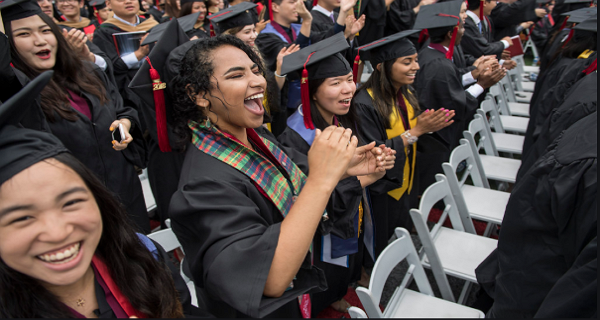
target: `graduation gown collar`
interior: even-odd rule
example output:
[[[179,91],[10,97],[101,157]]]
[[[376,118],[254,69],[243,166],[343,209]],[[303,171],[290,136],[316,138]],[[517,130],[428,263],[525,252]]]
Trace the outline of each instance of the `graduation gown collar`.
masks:
[[[73,28],[80,29],[84,28],[90,25],[92,23],[91,22],[88,18],[82,17],[80,17],[80,21],[76,22],[70,21],[62,21],[57,23],[60,25],[65,26]]]
[[[114,17],[111,17],[103,23],[102,22],[101,27],[109,27],[109,25],[113,25],[126,32],[147,31],[159,23],[151,17],[142,21],[136,26],[129,25]],[[142,18],[139,19],[142,20]]]

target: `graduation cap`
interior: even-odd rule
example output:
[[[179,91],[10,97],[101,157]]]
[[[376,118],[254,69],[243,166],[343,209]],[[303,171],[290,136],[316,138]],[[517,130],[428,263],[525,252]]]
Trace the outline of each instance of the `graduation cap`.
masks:
[[[221,33],[229,29],[241,26],[253,25],[259,20],[255,10],[256,4],[249,2],[242,2],[238,4],[222,10],[208,17],[211,22],[218,27]]]
[[[587,19],[583,21],[574,27],[573,29],[577,30],[581,30],[593,32],[597,32],[597,15],[594,15],[594,16]]]
[[[163,23],[158,25],[157,25],[151,29],[148,35],[140,45],[145,45],[153,43],[158,41],[168,27],[168,23]],[[177,21],[181,29],[185,32],[187,32],[193,29],[196,22],[201,12],[197,12],[175,19],[171,19]]]
[[[164,30],[163,35],[146,58],[142,65],[133,78],[129,86],[142,100],[148,106],[154,106],[155,111],[156,135],[155,137],[151,128],[150,132],[158,143],[159,147],[162,152],[171,152],[171,147],[167,127],[167,118],[171,116],[172,112],[170,98],[165,96],[166,82],[161,81],[161,76],[164,76],[165,61],[171,50],[184,43],[189,42],[189,38],[181,28],[178,23],[178,19],[173,19],[165,25],[167,25],[166,30]]]
[[[564,2],[565,4],[580,3],[591,3],[594,1],[590,0],[565,0]]]
[[[580,23],[585,20],[595,15],[597,15],[597,8],[595,7],[585,7],[587,8],[583,8],[571,11],[561,14],[563,16],[568,16],[568,18],[567,22],[570,23]]]
[[[536,3],[539,4],[546,4],[552,1],[553,0],[536,0]]]
[[[42,90],[52,78],[53,71],[46,71],[34,79],[12,97],[0,106],[0,155],[0,185],[27,168],[41,161],[61,153],[69,151],[62,144],[59,139],[48,133],[20,127],[18,123],[32,108],[37,106],[35,101]]]
[[[103,9],[106,7],[106,3],[105,0],[90,0],[88,3],[89,6],[93,8],[93,10],[94,14],[97,19],[98,23],[102,25],[103,21],[100,16],[98,11]]]
[[[445,2],[422,6],[417,15],[413,29],[428,29],[431,34],[431,29],[445,28],[454,26],[449,49],[446,53],[446,58],[452,59],[457,33],[461,22],[460,13],[463,1],[447,1]]]
[[[293,71],[302,70],[301,91],[302,110],[304,117],[304,123],[307,129],[315,129],[311,119],[309,90],[308,83],[309,78],[314,80],[345,75],[353,71],[348,62],[340,53],[350,47],[342,32],[300,50],[294,53],[284,57],[282,67],[281,74],[287,74]]]
[[[42,13],[41,9],[37,3],[32,0],[5,0],[0,2],[0,31],[5,32],[6,27],[11,21],[20,19]]]
[[[406,30],[383,38],[362,46],[358,48],[358,53],[362,52],[369,52],[369,59],[374,67],[375,66],[380,63],[401,57],[411,55],[417,52],[414,44],[406,38],[411,35],[419,32],[419,30]]]

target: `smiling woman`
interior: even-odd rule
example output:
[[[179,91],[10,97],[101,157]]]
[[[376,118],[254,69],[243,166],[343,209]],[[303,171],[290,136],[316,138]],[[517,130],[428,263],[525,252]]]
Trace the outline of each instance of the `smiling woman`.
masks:
[[[237,317],[310,317],[310,293],[322,291],[326,284],[322,271],[311,265],[310,248],[316,228],[331,228],[333,221],[325,210],[329,197],[340,179],[352,175],[361,175],[383,170],[383,162],[376,158],[382,151],[375,148],[355,148],[358,142],[349,129],[330,127],[318,131],[307,157],[290,150],[293,161],[278,143],[261,136],[253,129],[262,126],[264,110],[261,100],[266,88],[261,60],[252,48],[233,36],[222,36],[199,41],[192,46],[183,57],[179,73],[170,84],[175,96],[175,126],[187,148],[178,191],[173,195],[169,212],[173,228],[185,251],[195,283],[205,290],[211,312],[218,316]],[[307,178],[298,165],[306,168],[307,163],[311,171]]]
[[[35,105],[35,99],[51,76],[51,72],[41,75],[0,107],[0,195],[0,317],[5,318],[139,317],[167,318],[183,316],[183,312],[192,313],[187,287],[179,275],[179,270],[171,265],[164,250],[144,236],[136,234],[117,200],[83,164],[73,157],[57,138],[50,134],[23,128],[16,125]]]

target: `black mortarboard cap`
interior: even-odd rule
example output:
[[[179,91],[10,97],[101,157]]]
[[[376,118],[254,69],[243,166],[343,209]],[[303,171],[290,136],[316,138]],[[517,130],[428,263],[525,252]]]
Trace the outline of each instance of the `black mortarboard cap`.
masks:
[[[7,26],[11,21],[20,19],[42,13],[41,9],[36,1],[30,0],[5,0],[0,2],[0,19],[2,23],[3,30],[1,30],[3,33]]]
[[[177,20],[177,22],[184,33],[189,31],[193,29],[196,22],[201,12],[197,12],[175,19],[171,20]],[[141,44],[143,45],[151,44],[158,41],[161,37],[167,28],[168,23],[163,23],[158,25],[157,25],[151,29],[148,35]]]
[[[587,19],[576,25],[573,29],[578,30],[582,30],[594,32],[597,32],[597,14],[592,17]]]
[[[37,106],[35,101],[37,97],[50,80],[54,71],[46,71],[34,79],[22,89],[0,106],[0,155],[0,186],[15,175],[34,164],[61,153],[69,151],[62,144],[59,139],[48,133],[20,127],[18,123],[30,109]]]
[[[447,1],[445,2],[437,3],[421,7],[414,23],[413,29],[431,29],[455,26],[457,25],[457,18],[460,22],[460,12],[463,1]]]
[[[282,67],[281,74],[287,74],[296,70],[302,70],[301,91],[302,110],[304,118],[304,122],[307,129],[314,129],[314,125],[312,121],[310,109],[310,101],[308,83],[309,78],[313,80],[345,75],[353,71],[348,61],[339,53],[348,49],[349,45],[342,32],[340,32],[332,36],[289,55],[284,57]]]
[[[419,30],[406,30],[383,38],[362,46],[358,47],[358,53],[364,52],[368,52],[368,59],[373,66],[383,62],[405,56],[411,55],[417,52],[414,44],[406,38],[411,35],[419,32]]]
[[[251,2],[241,2],[241,3],[222,10],[208,17],[215,26],[219,28],[220,33],[232,28],[254,24],[258,21],[258,16],[255,9],[257,5]]]
[[[539,4],[545,4],[550,2],[553,0],[536,0],[536,3]]]
[[[591,3],[594,1],[590,0],[565,0],[564,2],[565,4],[578,3]]]
[[[104,0],[90,0],[88,3],[89,6],[93,7],[98,10],[102,9],[106,7],[106,1]]]
[[[585,20],[593,16],[597,15],[597,8],[595,7],[585,7],[587,8],[583,8],[563,13],[562,16],[569,16],[568,20],[566,21],[569,23],[580,23]]]
[[[171,50],[184,43],[189,42],[189,38],[181,28],[178,23],[178,19],[172,19],[167,25],[162,36],[146,58],[142,65],[130,83],[129,86],[142,100],[146,107],[153,107],[155,118],[146,120],[157,124],[148,130],[154,139],[158,142],[161,152],[167,152],[171,151],[171,144],[168,132],[167,124],[172,116],[171,100],[166,90],[166,83],[164,80],[164,75],[165,61]]]

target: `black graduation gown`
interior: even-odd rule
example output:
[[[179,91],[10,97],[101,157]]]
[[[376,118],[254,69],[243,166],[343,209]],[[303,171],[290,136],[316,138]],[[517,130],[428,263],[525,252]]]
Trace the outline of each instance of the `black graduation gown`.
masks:
[[[200,28],[194,28],[186,32],[186,35],[191,38],[194,36],[196,36],[200,39],[205,38],[209,38],[210,36],[209,22],[203,26],[204,30],[203,30]]]
[[[428,186],[435,182],[435,174],[442,173],[441,164],[449,159],[450,153],[459,144],[459,140],[463,137],[462,132],[467,129],[468,124],[473,117],[479,104],[477,99],[465,90],[462,84],[462,76],[461,72],[452,61],[446,58],[444,53],[424,46],[419,52],[419,59],[420,69],[416,77],[415,86],[421,110],[442,108],[455,110],[454,123],[448,127],[431,134],[447,148],[437,153],[421,154],[418,161],[421,168],[417,173],[419,174],[420,192],[424,191]]]
[[[395,189],[400,188],[408,177],[404,177],[405,161],[410,161],[411,157],[405,153],[404,142],[400,136],[388,140],[384,121],[375,107],[369,93],[365,90],[360,90],[354,97],[352,101],[356,110],[360,124],[358,128],[360,137],[368,142],[375,141],[377,145],[385,144],[389,148],[396,150],[396,161],[393,169],[387,171],[385,176],[376,182],[369,186],[375,230],[375,257],[377,258],[387,245],[389,240],[397,226],[412,229],[412,222],[409,213],[411,197],[406,194],[397,201],[386,193]],[[413,191],[410,195],[416,195],[418,190],[413,183]]]
[[[313,19],[311,25],[311,32],[310,37],[312,45],[313,44],[330,37],[334,35],[335,31],[334,27],[336,23],[328,16],[319,11],[313,9],[311,12]],[[339,14],[337,12],[333,12],[335,20],[337,20]]]
[[[283,218],[275,205],[258,190],[251,179],[236,169],[199,150],[193,145],[189,144],[187,150],[177,192],[172,197],[170,208],[172,227],[184,249],[192,277],[198,287],[202,288],[206,296],[209,312],[219,317],[301,317],[297,297],[303,294],[327,290],[324,272],[311,264],[311,257],[308,253],[294,280],[294,287],[285,292],[281,298],[270,298],[263,296],[264,288],[278,241],[281,223]]]
[[[333,303],[340,300],[346,295],[348,287],[351,283],[360,279],[361,275],[364,246],[361,236],[358,243],[359,251],[349,256],[349,268],[347,268],[321,261],[323,233],[316,231],[313,242],[314,256],[314,264],[325,272],[328,290],[312,294],[312,317],[316,317],[319,313]],[[336,218],[333,228],[330,232],[347,235],[354,235],[359,231],[354,229],[353,221],[357,212],[362,195],[362,188],[359,181],[356,177],[349,177],[339,182],[334,191],[327,206],[328,214],[333,213]],[[294,149],[307,156],[310,145],[295,131],[288,126],[277,138],[283,146]]]
[[[462,48],[464,52],[471,55],[477,59],[483,55],[496,55],[499,60],[504,49],[504,43],[497,41],[493,41],[493,22],[490,21],[490,25],[486,27],[486,23],[482,20],[482,29],[483,34],[479,32],[479,28],[469,16],[465,21],[464,25],[465,31],[461,43]]]
[[[360,0],[360,8],[358,17],[363,14],[365,15],[365,24],[363,28],[360,32],[357,38],[359,45],[363,45],[374,41],[384,37],[384,32],[386,25],[386,13],[387,11],[384,0]]]
[[[386,23],[385,34],[386,36],[406,30],[412,29],[415,22],[417,14],[412,10],[419,4],[420,0],[394,0],[391,4],[386,16]],[[419,34],[414,35],[408,37],[412,42],[418,41]]]
[[[487,315],[491,317],[508,318],[530,318],[534,316],[547,297],[552,298],[547,302],[560,301],[568,301],[571,297],[571,290],[564,292],[553,292],[553,287],[565,276],[574,276],[572,283],[585,286],[588,276],[580,277],[569,272],[584,249],[597,235],[597,114],[594,113],[574,124],[559,137],[513,189],[505,212],[497,249],[476,270],[477,279],[486,292],[495,300]],[[570,318],[585,309],[576,309],[571,305],[568,309]],[[592,299],[596,310],[596,296]],[[590,310],[589,304],[585,310]]]
[[[550,64],[551,61],[555,54],[563,44],[562,40],[567,36],[570,30],[567,27],[558,33],[554,38],[552,42],[548,42],[544,50],[540,55],[540,64],[539,75],[543,74]]]
[[[535,15],[536,1],[518,0],[511,4],[500,2],[497,5],[492,11],[489,18],[493,22],[494,28],[493,40],[498,41],[507,36],[511,37],[516,35],[516,26],[523,22],[530,21],[536,22],[539,18]]]
[[[161,20],[163,15],[164,15],[164,12],[160,10],[155,7],[151,7],[147,12],[157,21],[159,21]]]
[[[86,62],[84,72],[93,72],[101,78],[105,86],[108,99],[107,104],[101,105],[98,98],[83,91],[82,97],[87,100],[92,116],[91,120],[77,110],[79,120],[73,122],[63,119],[57,113],[55,116],[56,122],[49,122],[50,131],[71,151],[71,153],[90,169],[111,192],[115,193],[118,199],[125,207],[129,217],[133,221],[139,232],[150,233],[149,221],[141,184],[134,165],[144,169],[147,157],[145,144],[140,127],[137,111],[130,107],[125,106],[116,88],[104,73],[96,65]],[[112,148],[112,134],[109,128],[112,122],[125,117],[130,120],[132,124],[131,134],[134,139],[124,151],[117,151]]]
[[[523,176],[533,165],[539,157],[543,155],[546,149],[561,133],[582,118],[596,111],[597,97],[597,73],[593,72],[573,85],[568,92],[565,99],[558,107],[553,109],[543,124],[536,133],[537,138],[533,143],[526,155],[522,157],[522,163],[519,172],[518,177]]]
[[[453,62],[459,70],[460,74],[465,74],[470,72],[476,69],[473,65],[476,59],[470,54],[465,54],[460,45],[456,45],[454,49],[453,56]]]
[[[535,26],[531,32],[530,36],[539,53],[544,52],[547,43],[549,39],[550,33],[552,26],[548,17],[546,16],[536,23]]]

